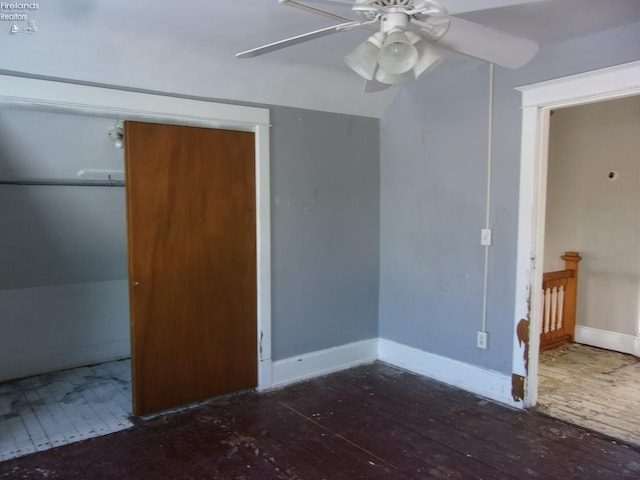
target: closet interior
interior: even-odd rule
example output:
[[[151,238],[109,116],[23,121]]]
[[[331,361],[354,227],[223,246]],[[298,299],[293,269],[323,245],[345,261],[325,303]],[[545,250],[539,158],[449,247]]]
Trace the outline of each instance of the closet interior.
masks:
[[[118,141],[119,128],[118,119],[56,112],[17,106],[4,106],[0,111],[0,220],[2,224],[0,239],[0,422],[0,460],[128,427],[131,413],[131,388],[126,223],[124,177],[124,153]]]

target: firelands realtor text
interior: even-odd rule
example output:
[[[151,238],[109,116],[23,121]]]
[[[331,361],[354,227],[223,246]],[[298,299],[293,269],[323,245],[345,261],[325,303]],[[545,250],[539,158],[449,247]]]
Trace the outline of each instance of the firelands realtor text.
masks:
[[[0,20],[19,21],[23,20],[27,20],[27,15],[24,11],[31,11],[39,9],[39,3],[22,3],[0,2]]]

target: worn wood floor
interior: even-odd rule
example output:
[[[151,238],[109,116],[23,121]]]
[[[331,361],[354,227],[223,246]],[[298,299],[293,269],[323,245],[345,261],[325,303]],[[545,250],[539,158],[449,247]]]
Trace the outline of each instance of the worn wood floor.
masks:
[[[218,479],[267,479],[312,480],[393,479],[640,479],[640,450],[613,442],[598,435],[534,412],[518,411],[495,404],[473,395],[379,363],[375,363],[262,394],[250,392],[218,399],[195,408],[141,422],[128,430],[0,463],[1,479]]]
[[[539,411],[563,420],[586,427],[635,445],[640,446],[640,360],[634,356],[578,344],[568,344],[542,353],[540,357],[539,382],[539,402],[537,407]]]

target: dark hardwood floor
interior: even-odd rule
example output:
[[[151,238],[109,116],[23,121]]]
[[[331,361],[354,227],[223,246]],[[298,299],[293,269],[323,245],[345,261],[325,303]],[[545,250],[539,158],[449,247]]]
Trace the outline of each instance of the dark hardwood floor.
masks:
[[[293,479],[297,480],[332,479],[640,479],[640,449],[618,443],[594,433],[533,412],[515,411],[431,380],[376,363],[262,394],[251,392],[218,399],[193,409],[140,422],[128,430],[0,463],[0,479]]]

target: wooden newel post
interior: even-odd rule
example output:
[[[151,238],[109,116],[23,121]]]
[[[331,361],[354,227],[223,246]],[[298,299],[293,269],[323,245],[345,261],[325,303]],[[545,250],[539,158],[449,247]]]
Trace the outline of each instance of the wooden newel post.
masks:
[[[565,302],[565,320],[566,332],[570,333],[572,343],[574,340],[574,336],[576,317],[577,296],[578,276],[578,265],[582,257],[576,252],[568,251],[561,258],[565,263],[565,270],[572,270],[574,273],[572,277],[568,279],[565,295],[565,299],[572,299],[571,301]]]

